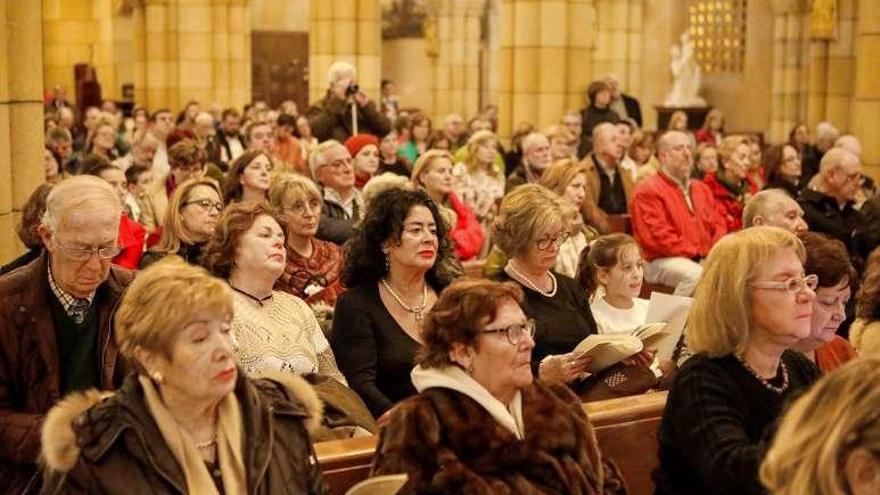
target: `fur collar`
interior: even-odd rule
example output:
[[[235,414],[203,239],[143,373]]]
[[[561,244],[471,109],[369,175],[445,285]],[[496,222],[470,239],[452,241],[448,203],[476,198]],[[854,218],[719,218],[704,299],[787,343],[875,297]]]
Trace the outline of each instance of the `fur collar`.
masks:
[[[100,391],[94,389],[84,392],[71,393],[50,410],[46,416],[41,432],[42,462],[53,471],[66,472],[75,466],[81,452],[81,445],[77,436],[76,426],[81,426],[89,421],[87,414],[89,410],[101,403],[117,396],[115,392]],[[323,404],[312,386],[302,377],[289,373],[277,373],[273,372],[254,377],[250,383],[261,392],[263,399],[279,412],[291,412],[303,415],[306,428],[310,434],[314,434],[322,424]],[[272,393],[270,389],[275,389],[277,393]],[[237,393],[241,385],[236,386]]]

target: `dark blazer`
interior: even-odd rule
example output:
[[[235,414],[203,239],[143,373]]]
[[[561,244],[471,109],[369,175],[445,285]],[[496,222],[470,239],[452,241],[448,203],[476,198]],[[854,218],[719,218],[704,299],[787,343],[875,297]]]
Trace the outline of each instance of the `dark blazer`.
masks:
[[[46,413],[62,398],[59,351],[56,341],[56,331],[50,310],[50,300],[55,297],[49,286],[47,269],[48,257],[44,254],[34,261],[0,278],[0,493],[21,493],[32,479],[38,482],[36,461],[40,451],[40,431]],[[111,390],[120,384],[125,372],[113,334],[113,315],[124,290],[134,277],[134,272],[113,265],[107,280],[98,288],[93,303],[96,307],[98,318],[99,376],[102,390]]]
[[[639,127],[642,127],[643,123],[641,108],[638,99],[629,95],[621,93],[621,98],[623,101],[628,117],[633,119],[637,123]]]

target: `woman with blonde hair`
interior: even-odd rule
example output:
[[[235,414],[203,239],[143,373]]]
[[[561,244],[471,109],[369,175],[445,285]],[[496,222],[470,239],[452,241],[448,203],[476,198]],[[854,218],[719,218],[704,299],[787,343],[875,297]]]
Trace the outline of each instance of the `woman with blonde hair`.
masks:
[[[415,187],[423,189],[434,202],[442,208],[441,212],[449,227],[449,236],[452,241],[455,254],[459,261],[465,261],[475,257],[482,251],[484,240],[483,229],[476,216],[468,205],[457,197],[453,190],[452,159],[450,152],[443,150],[429,150],[420,156],[413,166],[411,179]]]
[[[849,331],[849,339],[854,348],[863,356],[880,357],[880,249],[875,249],[870,255],[866,263],[862,280],[856,296],[857,302],[856,318]]]
[[[763,494],[757,474],[770,435],[786,401],[811,385],[818,377],[818,371],[806,357],[791,348],[811,334],[811,322],[817,277],[804,273],[805,248],[793,233],[778,228],[761,226],[749,228],[724,237],[716,243],[705,262],[703,274],[696,291],[685,336],[686,344],[695,355],[685,362],[672,383],[664,414],[658,432],[660,465],[653,473],[657,495],[690,493],[735,494]]]
[[[708,112],[700,129],[695,133],[696,143],[708,143],[720,146],[723,138],[724,130],[724,116],[722,110],[715,108]]]
[[[490,130],[480,130],[471,135],[465,148],[464,160],[456,164],[453,168],[453,189],[460,199],[469,206],[480,222],[484,232],[488,232],[499,202],[504,195],[505,177],[501,171],[496,167],[497,147],[497,136]]]
[[[224,206],[222,201],[220,188],[212,178],[190,179],[178,186],[173,195],[165,215],[164,226],[159,243],[144,254],[140,261],[139,268],[143,269],[155,262],[169,255],[178,255],[190,264],[198,264],[203,248],[213,233]]]
[[[570,159],[555,161],[542,175],[539,184],[556,193],[574,210],[568,239],[559,247],[559,254],[554,269],[561,274],[574,278],[576,274],[581,251],[586,247],[589,242],[598,237],[599,232],[590,225],[594,223],[594,218],[600,214],[594,202],[588,199],[590,191],[587,185],[587,166],[577,165]]]
[[[798,495],[811,494],[834,495],[872,495],[880,493],[880,397],[880,361],[876,357],[856,360],[825,376],[788,408],[761,467],[761,481],[771,495]]]
[[[708,185],[714,196],[716,205],[720,215],[724,218],[729,233],[742,228],[742,212],[749,189],[747,178],[750,156],[748,140],[743,136],[737,135],[724,137],[718,149],[718,154],[720,158],[718,170],[705,176],[703,182]]]
[[[114,330],[120,353],[134,367],[119,389],[112,393],[95,389],[67,397],[47,414],[42,432],[45,493],[254,494],[320,494],[327,493],[309,435],[321,425],[321,403],[312,386],[292,373],[276,373],[265,379],[248,379],[237,366],[230,323],[234,311],[228,285],[199,268],[175,258],[157,263],[139,274],[128,288],[116,313]]]
[[[556,194],[537,184],[527,184],[518,187],[504,198],[494,224],[494,237],[500,249],[509,258],[498,280],[515,282],[524,289],[525,297],[521,305],[526,316],[535,320],[537,330],[533,355],[533,372],[542,379],[559,381],[570,384],[576,391],[582,391],[590,357],[574,352],[574,348],[588,335],[598,333],[586,295],[575,280],[554,270],[560,250],[569,236],[572,218],[570,205]]]
[[[336,297],[342,289],[339,280],[344,262],[342,248],[334,243],[316,238],[323,202],[322,196],[316,185],[307,177],[297,174],[283,174],[276,177],[269,190],[269,203],[284,216],[287,224],[286,239],[287,260],[283,273],[275,283],[275,289],[289,293],[308,302],[321,301],[332,306],[335,305]]]

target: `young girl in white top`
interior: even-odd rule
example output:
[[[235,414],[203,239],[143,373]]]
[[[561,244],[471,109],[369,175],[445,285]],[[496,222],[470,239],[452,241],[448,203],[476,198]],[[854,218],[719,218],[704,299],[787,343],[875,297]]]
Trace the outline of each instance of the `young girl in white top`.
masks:
[[[582,251],[578,271],[578,279],[587,292],[591,302],[591,309],[600,334],[627,333],[644,324],[646,320],[649,300],[638,298],[642,287],[644,262],[639,247],[633,238],[626,234],[617,233],[599,237]]]

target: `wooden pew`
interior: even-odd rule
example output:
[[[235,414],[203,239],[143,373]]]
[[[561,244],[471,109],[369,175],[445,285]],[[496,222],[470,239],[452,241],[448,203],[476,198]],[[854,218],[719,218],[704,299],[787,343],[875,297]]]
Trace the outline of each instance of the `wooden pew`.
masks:
[[[662,392],[637,396],[586,403],[584,407],[595,429],[602,453],[613,460],[620,469],[627,483],[631,495],[650,495],[653,491],[653,484],[650,475],[651,470],[657,465],[657,445],[656,434],[668,393]],[[369,475],[377,437],[372,436],[318,443],[315,448],[326,479],[330,487],[330,495],[344,495],[348,488]]]
[[[632,228],[630,216],[627,214],[612,214],[608,216],[608,224],[610,231],[609,233],[623,233],[632,235]]]

